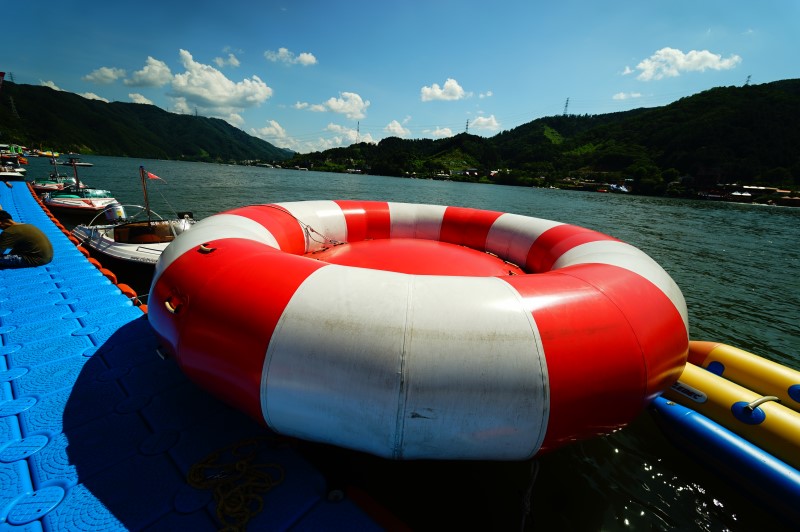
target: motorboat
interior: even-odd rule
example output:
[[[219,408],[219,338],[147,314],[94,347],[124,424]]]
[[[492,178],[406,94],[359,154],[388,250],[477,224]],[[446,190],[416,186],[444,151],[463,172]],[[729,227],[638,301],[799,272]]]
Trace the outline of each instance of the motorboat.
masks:
[[[44,205],[50,210],[73,215],[80,214],[93,215],[103,212],[106,208],[120,204],[109,191],[83,186],[80,181],[78,174],[77,167],[73,165],[75,184],[66,186],[59,190],[46,192],[43,198]]]
[[[178,235],[190,229],[195,222],[190,212],[176,213],[175,219],[165,219],[159,214],[140,205],[128,205],[116,204],[106,208],[87,224],[78,224],[71,233],[87,248],[107,257],[133,263],[141,263],[155,266],[162,252]],[[101,217],[105,217],[106,223],[102,223]],[[134,215],[128,215],[134,209]]]
[[[71,166],[88,167],[94,166],[92,163],[81,161],[79,157],[71,154],[67,156],[67,160],[62,162],[55,159],[55,158],[51,159],[51,164],[55,165],[59,164],[67,166]]]
[[[5,181],[9,181],[14,180],[16,181],[23,180],[25,176],[24,171],[9,165],[0,165],[0,180]]]
[[[195,222],[191,212],[183,212],[175,213],[175,218],[166,219],[150,209],[147,188],[147,180],[160,178],[140,168],[144,198],[144,206],[136,205],[124,205],[117,203],[108,206],[99,213],[87,224],[78,224],[71,233],[87,248],[104,256],[130,263],[148,264],[154,267],[164,249],[180,234],[190,229]],[[103,215],[106,223],[101,223]]]
[[[77,185],[75,178],[59,174],[56,170],[47,177],[35,179],[30,182],[31,187],[37,194],[44,194],[48,192],[61,191],[66,187]],[[86,188],[85,184],[80,183],[80,188]]]
[[[44,205],[51,211],[73,214],[95,214],[103,212],[107,208],[114,205],[119,205],[119,202],[112,196],[111,192],[107,190],[84,187],[77,185],[66,186],[61,190],[46,192],[43,198]]]

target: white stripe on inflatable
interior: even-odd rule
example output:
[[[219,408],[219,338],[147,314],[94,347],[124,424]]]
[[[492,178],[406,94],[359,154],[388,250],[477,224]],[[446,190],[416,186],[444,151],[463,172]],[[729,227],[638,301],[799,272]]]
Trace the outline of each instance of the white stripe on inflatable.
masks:
[[[390,238],[412,238],[434,240],[439,240],[442,222],[447,206],[390,202],[389,205],[391,223]]]
[[[563,254],[553,265],[552,270],[578,264],[602,263],[617,266],[633,272],[645,278],[659,288],[672,302],[675,307],[680,313],[688,332],[689,323],[687,306],[683,294],[675,282],[663,268],[647,254],[632,245],[619,241],[604,240],[579,245]]]
[[[534,241],[546,231],[563,223],[538,218],[534,218],[510,213],[504,213],[494,222],[487,236],[487,251],[491,252],[507,261],[524,267],[530,248]]]
[[[306,241],[306,252],[314,252],[328,245],[330,240],[347,242],[347,229],[343,211],[334,201],[326,200],[313,201],[287,202],[275,204],[285,209],[293,216],[302,222],[301,226],[304,230]],[[302,224],[307,225],[317,233],[306,231]]]
[[[538,450],[545,435],[549,412],[549,385],[540,335],[519,294],[504,281],[493,278],[422,276],[332,265],[315,271],[297,290],[280,319],[266,353],[261,390],[262,412],[269,426],[282,434],[326,442],[388,458],[497,459],[527,459]]]
[[[195,223],[189,231],[185,231],[176,237],[163,251],[157,263],[153,279],[153,285],[168,266],[187,251],[191,250],[204,243],[215,240],[230,238],[240,238],[253,240],[274,248],[281,249],[273,235],[260,224],[248,218],[239,215],[223,214],[217,214]]]

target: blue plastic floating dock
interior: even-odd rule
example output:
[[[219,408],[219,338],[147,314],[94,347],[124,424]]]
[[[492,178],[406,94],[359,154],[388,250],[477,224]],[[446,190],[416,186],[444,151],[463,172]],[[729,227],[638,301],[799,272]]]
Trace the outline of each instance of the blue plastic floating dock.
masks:
[[[76,247],[37,201],[25,182],[13,182],[11,188],[0,183],[0,205],[17,221],[36,225],[49,236],[56,255],[47,266],[0,271],[0,530],[50,531],[63,530],[216,530],[226,527],[255,530],[379,530],[383,527],[349,497],[339,492],[333,498],[324,476],[290,444],[197,388],[183,376],[174,362],[157,357],[157,343],[144,312]]]

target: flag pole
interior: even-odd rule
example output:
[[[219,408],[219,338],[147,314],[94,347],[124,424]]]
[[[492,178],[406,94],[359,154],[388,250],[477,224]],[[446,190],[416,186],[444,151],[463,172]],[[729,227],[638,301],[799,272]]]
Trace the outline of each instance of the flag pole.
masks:
[[[148,196],[146,180],[147,180],[146,173],[143,166],[140,166],[140,175],[142,183],[145,207],[147,214],[148,220],[148,224],[152,226],[151,213],[149,203],[149,198]]]

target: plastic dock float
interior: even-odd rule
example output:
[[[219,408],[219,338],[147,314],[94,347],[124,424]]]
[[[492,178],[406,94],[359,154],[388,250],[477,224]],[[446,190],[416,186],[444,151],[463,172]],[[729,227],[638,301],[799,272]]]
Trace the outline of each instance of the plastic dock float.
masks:
[[[57,221],[38,202],[25,182],[0,183],[0,204],[16,221],[36,225],[48,235],[54,247],[54,260],[46,266],[0,271],[0,530],[192,530],[245,529],[258,530],[380,530],[384,528],[366,505],[360,505],[344,491],[332,492],[324,475],[299,453],[288,440],[277,437],[246,417],[189,383],[173,361],[158,358],[156,341],[142,307],[135,306],[125,286],[114,283],[113,275],[82,253]]]

